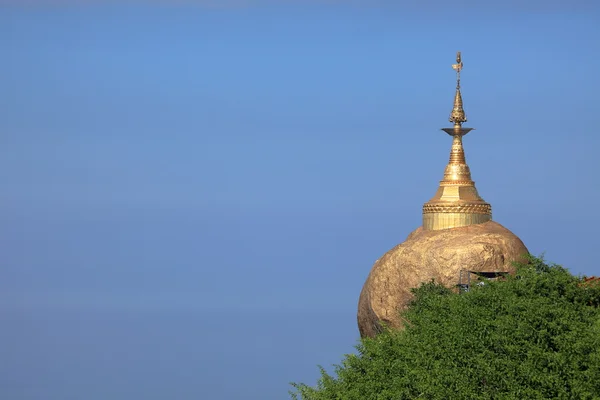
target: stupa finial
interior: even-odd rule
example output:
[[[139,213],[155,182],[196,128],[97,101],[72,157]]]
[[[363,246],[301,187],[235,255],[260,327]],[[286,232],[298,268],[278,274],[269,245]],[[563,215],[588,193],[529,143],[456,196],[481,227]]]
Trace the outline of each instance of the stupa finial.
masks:
[[[466,115],[463,108],[463,103],[460,88],[460,74],[463,67],[461,56],[461,52],[458,50],[456,57],[456,64],[453,64],[452,67],[456,72],[456,77],[457,81],[455,97],[454,102],[454,106],[450,116],[449,121],[454,123],[456,126],[461,127],[462,123],[467,122]]]

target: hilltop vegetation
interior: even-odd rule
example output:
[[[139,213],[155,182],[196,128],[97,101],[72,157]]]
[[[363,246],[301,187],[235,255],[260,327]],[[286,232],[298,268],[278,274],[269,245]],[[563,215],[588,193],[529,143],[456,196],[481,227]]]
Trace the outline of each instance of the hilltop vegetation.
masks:
[[[313,400],[390,400],[423,398],[428,399],[600,399],[600,285],[588,285],[561,266],[546,263],[543,259],[531,257],[528,265],[518,265],[517,273],[503,281],[496,281],[472,286],[468,293],[459,294],[431,281],[414,290],[415,298],[402,317],[411,322],[404,331],[386,330],[373,339],[362,339],[357,348],[357,354],[347,355],[331,376],[321,367],[321,377],[315,387],[293,383],[292,399]]]

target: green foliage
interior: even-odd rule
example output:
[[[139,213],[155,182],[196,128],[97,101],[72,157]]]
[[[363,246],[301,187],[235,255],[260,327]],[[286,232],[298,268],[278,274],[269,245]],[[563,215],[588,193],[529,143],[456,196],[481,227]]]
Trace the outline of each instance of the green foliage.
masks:
[[[392,400],[421,398],[428,399],[600,399],[600,287],[582,285],[582,279],[572,275],[563,267],[547,263],[541,258],[530,257],[528,265],[518,264],[516,274],[505,279],[472,286],[470,292],[459,294],[431,281],[412,291],[416,297],[402,316],[409,322],[403,331],[386,330],[372,339],[363,339],[357,346],[357,354],[347,355],[340,365],[335,366],[335,375],[329,375],[322,367],[320,379],[315,387],[294,383],[295,392],[289,392],[294,400]]]

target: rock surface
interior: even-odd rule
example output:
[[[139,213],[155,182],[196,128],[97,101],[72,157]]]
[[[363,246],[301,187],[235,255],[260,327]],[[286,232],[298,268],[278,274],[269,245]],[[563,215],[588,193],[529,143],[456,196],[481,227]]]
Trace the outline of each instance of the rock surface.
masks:
[[[403,327],[398,312],[407,306],[412,297],[411,289],[432,279],[452,288],[458,283],[460,270],[467,270],[491,272],[515,272],[511,261],[524,261],[523,256],[529,252],[521,240],[509,230],[494,221],[490,221],[485,223],[450,229],[425,231],[421,226],[411,233],[406,240],[389,251],[376,261],[364,285],[360,295],[357,315],[359,330],[362,337],[375,335],[380,329],[380,321],[384,322],[395,328]]]

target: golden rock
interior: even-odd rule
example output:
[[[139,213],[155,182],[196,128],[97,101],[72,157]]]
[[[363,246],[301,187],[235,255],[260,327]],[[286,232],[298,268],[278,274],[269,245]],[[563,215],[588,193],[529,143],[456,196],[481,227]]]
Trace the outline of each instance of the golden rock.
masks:
[[[422,226],[411,233],[406,240],[389,251],[375,263],[360,294],[357,319],[361,337],[373,336],[381,330],[381,321],[394,328],[402,328],[399,312],[407,306],[412,297],[411,289],[432,279],[448,287],[455,287],[459,282],[460,271],[507,272],[514,272],[513,261],[525,261],[523,256],[529,252],[522,241],[508,229],[493,221],[443,230],[425,230]]]

